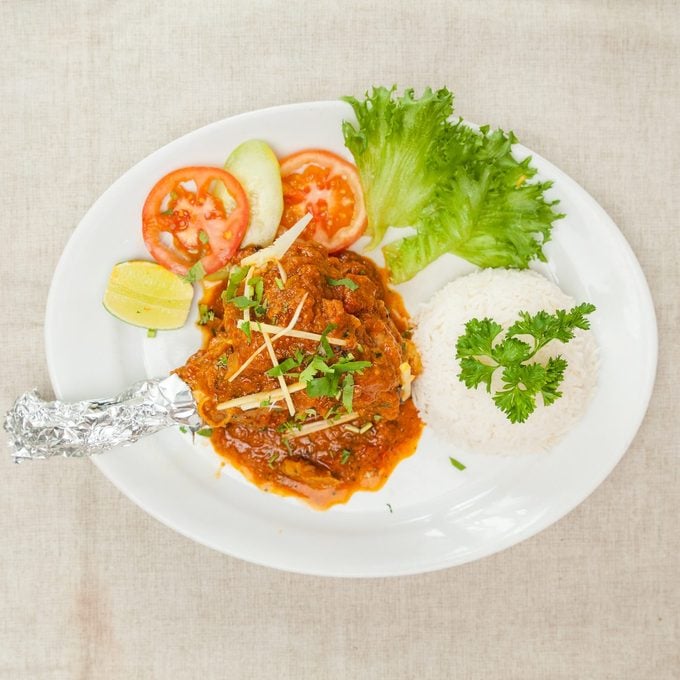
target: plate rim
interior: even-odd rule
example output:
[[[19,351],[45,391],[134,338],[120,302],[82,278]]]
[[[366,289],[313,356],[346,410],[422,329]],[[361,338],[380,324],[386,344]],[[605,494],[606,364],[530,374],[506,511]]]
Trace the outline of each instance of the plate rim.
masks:
[[[544,157],[521,144],[515,144],[514,149],[537,160],[548,169],[558,185],[565,185],[581,194],[590,209],[598,213],[610,236],[618,241],[636,276],[635,288],[641,295],[644,310],[648,313],[646,328],[650,342],[648,361],[651,367],[645,374],[645,383],[638,397],[642,407],[625,445],[618,454],[597,478],[590,477],[590,482],[566,510],[548,513],[548,520],[537,522],[515,534],[502,536],[497,542],[469,558],[460,560],[443,558],[422,566],[376,570],[338,571],[282,565],[280,560],[256,559],[239,550],[227,549],[215,542],[198,537],[172,523],[134,492],[127,488],[101,466],[96,456],[91,457],[92,462],[114,487],[141,509],[165,526],[191,540],[221,553],[255,564],[291,573],[319,576],[350,578],[371,578],[422,574],[462,565],[503,551],[532,537],[560,521],[585,501],[609,476],[630,448],[647,414],[654,390],[658,368],[659,339],[655,305],[645,273],[625,235],[595,198],[569,175]],[[49,378],[57,398],[61,398],[62,392],[53,357],[51,311],[54,306],[57,286],[64,273],[66,261],[75,247],[78,235],[86,229],[84,224],[100,202],[105,200],[134,168],[173,145],[197,133],[207,131],[228,121],[236,121],[258,114],[299,110],[344,104],[341,100],[330,99],[275,105],[238,113],[206,124],[169,141],[145,156],[128,168],[101,193],[82,216],[68,238],[54,269],[45,305],[44,332],[45,354]],[[474,123],[464,119],[465,123],[474,127]]]

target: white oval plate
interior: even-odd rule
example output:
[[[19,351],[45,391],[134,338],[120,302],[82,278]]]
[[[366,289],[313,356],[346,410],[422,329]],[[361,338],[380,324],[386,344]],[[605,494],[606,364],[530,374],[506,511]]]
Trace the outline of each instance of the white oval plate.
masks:
[[[613,222],[586,192],[552,164],[533,154],[540,179],[554,179],[553,193],[567,217],[555,224],[554,239],[546,248],[549,263],[537,268],[578,300],[589,300],[598,307],[592,323],[601,352],[600,384],[584,418],[556,448],[544,455],[508,458],[473,455],[425,430],[416,453],[398,466],[382,491],[356,494],[348,504],[317,513],[295,499],[263,493],[229,467],[217,478],[218,459],[205,439],[193,444],[175,428],[127,447],[93,458],[96,465],[124,494],[156,518],[186,536],[222,552],[264,565],[302,573],[339,576],[381,576],[425,572],[468,562],[502,550],[546,528],[580,503],[603,481],[628,448],[642,420],[654,385],[657,351],[656,323],[649,290],[636,258]],[[192,323],[180,331],[159,333],[155,339],[147,339],[144,330],[121,323],[106,312],[100,303],[110,270],[115,262],[148,256],[141,237],[140,213],[145,198],[152,184],[168,171],[184,165],[221,165],[231,150],[249,137],[267,140],[280,156],[307,147],[323,147],[351,158],[342,143],[341,120],[353,117],[347,104],[332,101],[276,107],[236,116],[190,133],[150,155],[113,184],[90,209],[70,239],[56,269],[48,299],[45,330],[48,366],[56,395],[64,401],[115,395],[137,380],[163,375],[183,362],[200,345],[200,335]],[[400,289],[411,312],[446,282],[472,270],[471,264],[446,255]],[[468,465],[462,473],[449,465],[450,454]],[[530,151],[518,145],[516,155],[523,157]]]

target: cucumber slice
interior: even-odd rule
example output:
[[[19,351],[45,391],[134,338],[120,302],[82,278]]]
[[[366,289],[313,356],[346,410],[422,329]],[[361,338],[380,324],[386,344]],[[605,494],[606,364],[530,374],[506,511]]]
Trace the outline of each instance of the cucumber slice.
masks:
[[[153,329],[166,330],[180,328],[186,321],[193,297],[193,286],[157,263],[139,260],[120,262],[113,267],[103,298],[103,305],[112,315],[131,325]]]
[[[250,245],[261,246],[269,245],[273,241],[280,223],[283,211],[283,194],[279,162],[271,148],[261,140],[253,139],[240,144],[229,156],[224,166],[226,170],[235,176],[246,192],[250,206],[250,222],[241,245],[243,247]],[[219,182],[214,193],[228,206],[230,199],[223,185]]]

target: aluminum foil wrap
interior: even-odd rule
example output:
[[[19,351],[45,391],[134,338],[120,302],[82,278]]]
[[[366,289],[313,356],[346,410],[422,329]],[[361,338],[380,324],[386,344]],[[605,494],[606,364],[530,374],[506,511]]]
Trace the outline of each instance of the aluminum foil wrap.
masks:
[[[19,397],[5,418],[4,427],[8,434],[11,451],[16,463],[26,459],[42,459],[55,456],[80,457],[99,453],[120,445],[130,444],[145,436],[173,425],[184,425],[194,431],[202,425],[190,387],[175,374],[165,378],[139,382],[112,399],[83,401],[75,403],[42,400],[34,390]]]

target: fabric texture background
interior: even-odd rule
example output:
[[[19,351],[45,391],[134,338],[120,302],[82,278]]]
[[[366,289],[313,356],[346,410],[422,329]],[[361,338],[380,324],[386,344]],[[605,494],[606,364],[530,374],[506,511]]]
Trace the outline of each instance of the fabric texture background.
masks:
[[[678,485],[680,279],[678,275],[680,187],[680,5],[676,2],[523,2],[301,1],[180,2],[3,0],[0,4],[1,78],[0,183],[3,187],[0,328],[5,366],[0,391],[2,413],[18,394],[35,386],[51,395],[44,355],[43,320],[49,281],[67,238],[89,206],[125,170],[163,144],[211,121],[268,105],[362,94],[371,84],[450,86],[456,93],[457,110],[470,120],[515,130],[522,142],[570,174],[602,204],[629,240],[649,280],[658,314],[660,350],[657,384],[645,422],[627,454],[602,486],[566,518],[528,541],[482,561],[428,575],[380,580],[323,579],[281,573],[223,556],[171,532],[128,501],[87,461],[54,461],[13,467],[7,455],[0,457],[0,679],[217,678],[305,678],[566,680],[680,678]]]

